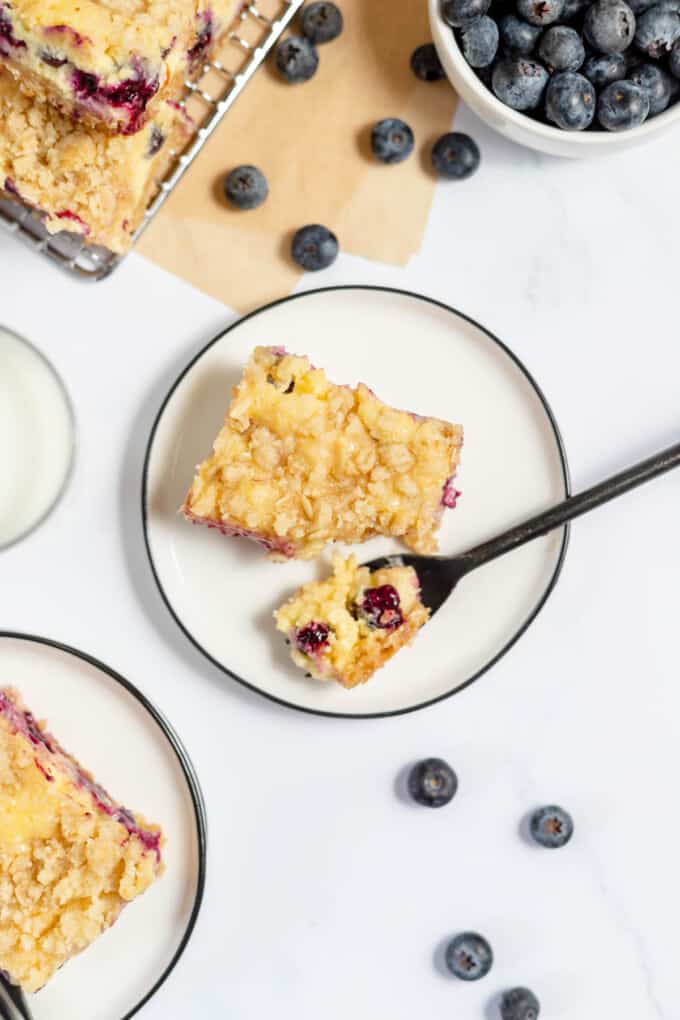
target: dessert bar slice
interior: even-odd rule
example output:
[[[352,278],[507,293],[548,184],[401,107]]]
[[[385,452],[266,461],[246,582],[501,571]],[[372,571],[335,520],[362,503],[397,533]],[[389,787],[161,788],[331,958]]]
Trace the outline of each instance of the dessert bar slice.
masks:
[[[462,439],[462,427],[390,408],[361,383],[355,388],[330,384],[323,370],[313,367],[308,359],[286,353],[282,348],[257,347],[236,390],[224,424],[214,444],[212,455],[199,466],[182,510],[189,519],[220,529],[225,534],[249,537],[263,544],[275,557],[311,558],[334,539],[356,544],[378,534],[400,537],[414,550],[427,554],[437,548],[436,535],[444,507],[455,505],[456,491],[451,483],[457,467]]]
[[[26,93],[56,106],[62,113],[111,132],[129,134],[137,132],[164,100],[175,98],[187,74],[199,68],[214,43],[235,19],[242,0],[38,0],[0,0],[0,58],[18,79]]]
[[[38,101],[25,95],[10,74],[0,68],[0,191],[24,204],[40,215],[48,232],[69,231],[82,234],[87,241],[121,253],[130,247],[134,233],[142,220],[148,203],[157,188],[157,180],[171,160],[173,150],[182,151],[191,133],[192,125],[186,114],[165,102],[159,108],[155,119],[133,137],[115,136],[82,128]]]
[[[367,567],[358,567],[355,557],[344,558],[336,555],[333,560],[333,576],[325,581],[306,584],[275,614],[277,628],[287,636],[293,661],[316,679],[332,679],[349,688],[365,682],[401,648],[410,643],[429,616],[429,611],[421,602],[418,577],[412,567],[387,567],[371,573]]]
[[[146,890],[161,872],[161,830],[116,803],[28,712],[16,690],[0,687],[0,970],[27,992],[39,990],[62,965],[87,946],[116,921],[123,907]]]

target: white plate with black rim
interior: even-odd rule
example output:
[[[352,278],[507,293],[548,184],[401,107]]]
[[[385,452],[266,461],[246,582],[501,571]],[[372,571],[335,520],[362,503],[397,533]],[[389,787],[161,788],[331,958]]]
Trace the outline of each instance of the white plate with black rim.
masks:
[[[455,485],[463,492],[456,509],[446,513],[439,537],[442,554],[460,552],[569,495],[569,476],[563,444],[547,400],[523,364],[501,341],[471,319],[436,301],[415,294],[377,287],[341,287],[302,293],[267,306],[237,322],[205,346],[180,374],[164,401],[152,429],[144,469],[142,503],[145,538],[154,575],[169,610],[190,640],[229,676],[280,703],[313,713],[351,717],[376,717],[416,710],[461,690],[493,665],[524,633],[556,585],[569,539],[566,529],[518,549],[467,577],[453,596],[419,634],[413,646],[402,651],[365,685],[352,690],[307,678],[290,661],[282,636],[275,631],[271,614],[300,584],[328,573],[329,551],[316,562],[271,563],[259,546],[187,523],[178,513],[198,462],[208,454],[229,406],[230,393],[255,345],[284,345],[291,353],[306,354],[337,383],[365,382],[388,404],[463,424],[466,433],[461,466]],[[361,562],[401,549],[399,542],[379,538],[353,549]]]
[[[206,839],[205,809],[197,777],[179,738],[164,717],[132,683],[86,654],[44,638],[0,631],[0,672],[3,684],[18,688],[28,708],[39,718],[46,718],[49,730],[116,799],[161,825],[167,840],[164,850],[165,873],[140,897],[124,909],[117,923],[83,952],[67,963],[41,991],[24,997],[32,1020],[130,1020],[155,993],[175,968],[191,936],[202,901],[205,883]]]

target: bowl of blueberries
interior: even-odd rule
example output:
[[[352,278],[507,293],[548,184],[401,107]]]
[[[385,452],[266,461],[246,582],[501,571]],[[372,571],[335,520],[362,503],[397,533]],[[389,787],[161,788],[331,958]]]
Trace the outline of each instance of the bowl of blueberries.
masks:
[[[446,73],[459,95],[484,122],[515,142],[552,155],[570,157],[602,155],[649,139],[680,121],[680,0],[428,0],[434,41]]]

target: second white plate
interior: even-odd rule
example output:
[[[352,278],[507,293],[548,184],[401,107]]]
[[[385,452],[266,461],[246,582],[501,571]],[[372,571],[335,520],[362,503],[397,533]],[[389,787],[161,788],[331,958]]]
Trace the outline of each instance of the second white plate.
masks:
[[[151,564],[165,602],[184,632],[209,658],[235,679],[286,705],[317,713],[358,717],[396,714],[428,705],[461,689],[492,665],[528,627],[555,584],[566,549],[567,530],[530,543],[471,575],[419,635],[412,648],[402,651],[364,687],[348,691],[335,684],[306,679],[290,660],[281,636],[274,629],[272,613],[300,584],[328,572],[329,554],[319,562],[270,563],[259,546],[187,523],[177,512],[192,479],[195,465],[209,453],[249,354],[257,344],[282,345],[324,367],[334,383],[366,382],[388,404],[464,424],[465,442],[457,486],[463,494],[456,509],[445,513],[440,542],[442,554],[458,553],[566,496],[569,488],[566,460],[557,426],[545,398],[525,368],[496,337],[452,309],[424,297],[380,288],[348,287],[304,293],[266,307],[240,321],[207,345],[181,374],[163,404],[150,438],[143,480],[143,520]],[[395,541],[376,539],[354,549],[361,562],[401,548]]]

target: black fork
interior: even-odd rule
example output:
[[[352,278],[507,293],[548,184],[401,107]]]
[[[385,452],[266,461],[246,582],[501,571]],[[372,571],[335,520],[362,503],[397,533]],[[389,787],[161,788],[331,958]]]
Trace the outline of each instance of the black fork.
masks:
[[[463,578],[473,570],[547,533],[680,465],[680,442],[549,509],[460,555],[453,557],[429,557],[407,554],[379,558],[366,564],[372,571],[387,566],[411,566],[416,570],[420,582],[422,600],[434,615]]]

